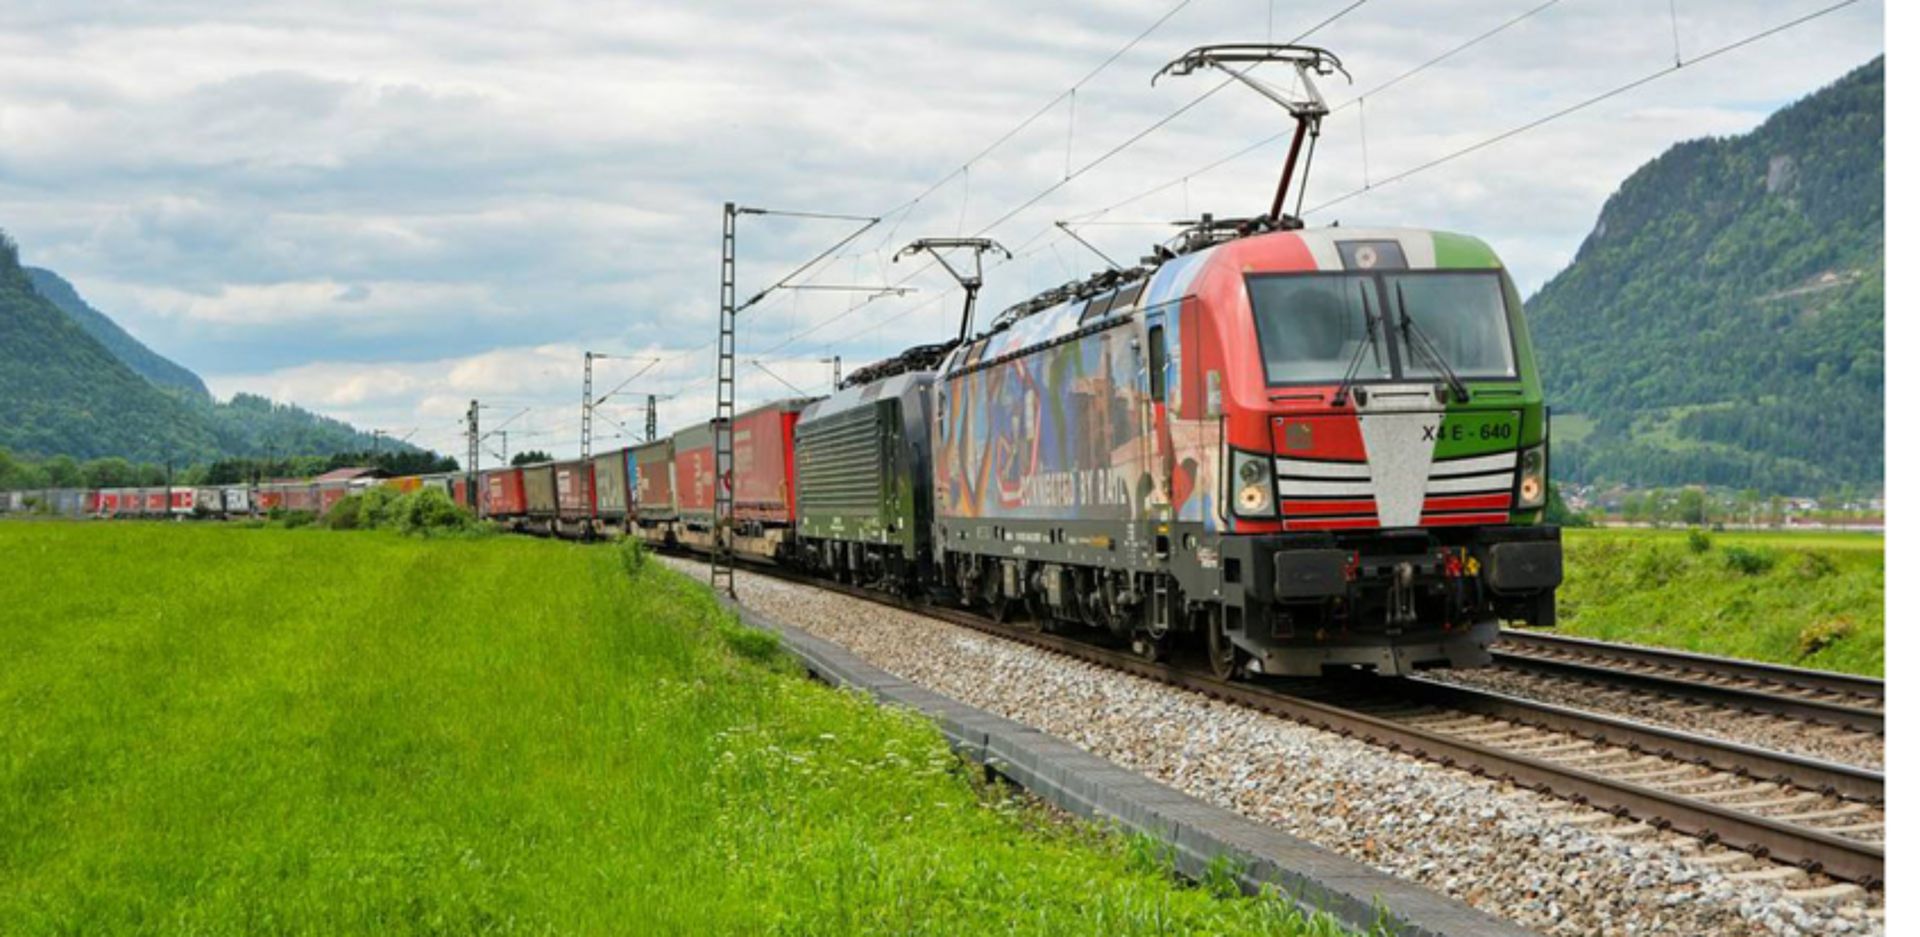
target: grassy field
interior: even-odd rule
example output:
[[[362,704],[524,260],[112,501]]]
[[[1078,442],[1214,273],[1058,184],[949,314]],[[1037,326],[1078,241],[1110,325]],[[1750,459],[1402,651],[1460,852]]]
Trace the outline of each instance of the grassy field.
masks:
[[[1876,676],[1884,675],[1884,540],[1880,536],[1843,533],[1732,533],[1690,534],[1685,531],[1600,529],[1564,531],[1567,554],[1566,582],[1560,593],[1560,632]]]
[[[0,929],[8,933],[871,933],[1333,933],[1326,921],[1303,922],[1276,899],[1228,897],[1172,880],[1153,845],[1057,822],[977,781],[925,722],[800,679],[720,616],[700,588],[654,565],[631,577],[616,550],[508,537],[425,540],[387,533],[131,524],[0,523],[0,848]]]

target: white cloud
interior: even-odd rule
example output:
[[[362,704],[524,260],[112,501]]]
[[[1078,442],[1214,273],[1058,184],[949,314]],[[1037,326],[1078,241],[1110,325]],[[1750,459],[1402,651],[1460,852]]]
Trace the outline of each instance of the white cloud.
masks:
[[[227,388],[268,392],[376,426],[478,396],[521,396],[560,413],[576,391],[579,350],[678,349],[699,363],[679,384],[710,368],[720,204],[727,199],[780,208],[876,213],[912,198],[1089,70],[1169,8],[1168,0],[952,6],[927,2],[637,4],[612,0],[503,4],[415,2],[259,6],[224,0],[167,0],[137,5],[85,1],[0,7],[0,225],[133,333]],[[1525,288],[1544,282],[1571,255],[1609,192],[1631,170],[1681,138],[1737,132],[1882,50],[1882,4],[1869,1],[1347,203],[1314,220],[1418,225],[1476,232],[1500,250]],[[1364,164],[1357,107],[1329,119],[1308,204],[1430,160],[1672,62],[1671,9],[1689,56],[1811,9],[1801,0],[1565,1],[1366,102]],[[898,283],[919,265],[887,261],[906,238],[974,231],[1202,93],[1213,76],[1147,83],[1158,65],[1199,42],[1264,38],[1270,9],[1282,39],[1348,5],[1195,0],[1073,96],[819,273],[819,283]],[[1283,114],[1257,96],[1230,87],[990,232],[1030,251],[991,273],[981,303],[987,314],[1098,262],[1050,226],[1192,172],[1282,128]],[[742,349],[778,357],[803,376],[822,353],[861,361],[950,331],[958,305],[938,270],[906,281],[921,291],[855,309],[845,294],[776,295],[743,320]],[[1534,0],[1466,0],[1440,5],[1374,0],[1312,37],[1340,53],[1356,80],[1327,87],[1337,104],[1535,5]],[[1112,213],[1109,221],[1251,213],[1264,207],[1282,153],[1277,144]],[[849,229],[756,216],[742,224],[741,284],[750,293]],[[1083,233],[1113,256],[1135,257],[1166,228],[1090,227]],[[672,403],[698,419],[708,388]]]

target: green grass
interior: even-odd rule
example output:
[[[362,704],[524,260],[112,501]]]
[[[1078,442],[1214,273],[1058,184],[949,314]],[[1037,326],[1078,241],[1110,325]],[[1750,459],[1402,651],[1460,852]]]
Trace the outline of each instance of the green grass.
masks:
[[[1880,536],[1842,533],[1712,533],[1701,543],[1685,531],[1595,529],[1565,531],[1567,574],[1559,596],[1560,632],[1607,640],[1633,642],[1801,666],[1880,676],[1884,674],[1884,540]]]
[[[0,874],[0,930],[9,933],[773,933],[1332,934],[1328,921],[1304,922],[1278,899],[1231,897],[1175,881],[1152,845],[1056,821],[987,784],[950,753],[928,722],[810,682],[767,658],[766,642],[742,637],[695,584],[645,562],[631,575],[620,550],[514,538],[425,540],[386,533],[187,525],[0,523]]]

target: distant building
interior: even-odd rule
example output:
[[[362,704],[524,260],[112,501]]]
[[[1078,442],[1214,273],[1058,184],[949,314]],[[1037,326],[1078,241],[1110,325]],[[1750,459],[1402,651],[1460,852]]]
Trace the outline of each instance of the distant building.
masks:
[[[313,480],[318,483],[368,481],[389,477],[389,473],[377,468],[367,467],[344,467],[324,473]]]

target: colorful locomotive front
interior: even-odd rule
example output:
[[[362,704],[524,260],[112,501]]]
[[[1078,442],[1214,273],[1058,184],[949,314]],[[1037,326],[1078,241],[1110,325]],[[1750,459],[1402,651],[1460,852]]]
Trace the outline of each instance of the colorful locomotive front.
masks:
[[[936,486],[943,554],[966,595],[985,602],[1020,599],[1047,619],[1107,627],[1147,651],[1163,651],[1179,631],[1201,633],[1218,670],[1315,675],[1327,667],[1360,666],[1386,673],[1485,663],[1501,618],[1550,624],[1560,572],[1558,530],[1540,523],[1546,499],[1547,430],[1540,386],[1517,294],[1494,254],[1477,239],[1437,231],[1326,229],[1275,232],[1236,239],[1166,261],[1146,282],[1035,313],[955,354],[944,375]]]

